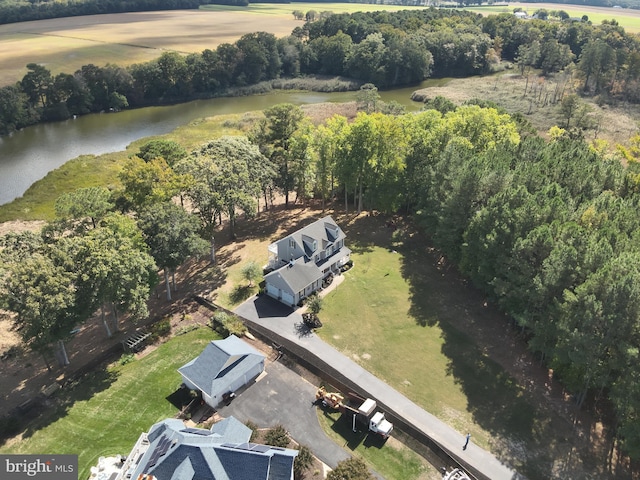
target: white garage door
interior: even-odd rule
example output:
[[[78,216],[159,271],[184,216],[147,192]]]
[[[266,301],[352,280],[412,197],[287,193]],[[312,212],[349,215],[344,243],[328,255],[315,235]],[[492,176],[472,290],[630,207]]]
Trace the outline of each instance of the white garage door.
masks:
[[[267,284],[266,288],[269,295],[275,298],[279,298],[279,289],[276,287],[270,284]]]
[[[293,305],[294,303],[294,297],[286,292],[282,291],[281,293],[282,297],[282,301],[283,303],[287,303],[289,305]]]

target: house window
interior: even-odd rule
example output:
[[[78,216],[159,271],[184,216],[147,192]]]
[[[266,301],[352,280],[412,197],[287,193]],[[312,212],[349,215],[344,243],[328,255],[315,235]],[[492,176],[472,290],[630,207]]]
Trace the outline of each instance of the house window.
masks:
[[[292,238],[290,238],[289,243],[289,248],[291,249],[295,249],[296,247],[296,243],[294,239]]]

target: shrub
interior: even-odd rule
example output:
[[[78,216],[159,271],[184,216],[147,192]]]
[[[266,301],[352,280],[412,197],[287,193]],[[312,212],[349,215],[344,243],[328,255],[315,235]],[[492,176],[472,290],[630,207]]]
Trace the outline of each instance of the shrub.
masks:
[[[162,337],[168,335],[171,331],[171,321],[170,317],[166,317],[161,320],[153,325],[151,329],[151,333],[157,337]]]
[[[119,361],[119,365],[125,365],[134,361],[136,356],[132,353],[125,353],[120,357]]]
[[[270,429],[265,433],[264,442],[267,445],[278,447],[285,448],[289,445],[290,441],[289,437],[287,432],[282,425],[279,425]]]
[[[245,424],[252,432],[249,441],[254,443],[257,438],[258,434],[258,426],[254,423],[249,420]]]
[[[220,334],[225,337],[234,333],[237,336],[243,336],[247,329],[243,322],[237,316],[230,315],[223,311],[216,311],[211,319],[211,327]]]
[[[322,299],[319,295],[315,294],[314,294],[309,297],[307,304],[308,309],[311,314],[317,315],[320,311],[322,307]]]
[[[305,445],[301,445],[298,450],[298,454],[294,461],[294,478],[297,480],[304,478],[304,473],[312,466],[313,462],[313,456],[310,449]]]

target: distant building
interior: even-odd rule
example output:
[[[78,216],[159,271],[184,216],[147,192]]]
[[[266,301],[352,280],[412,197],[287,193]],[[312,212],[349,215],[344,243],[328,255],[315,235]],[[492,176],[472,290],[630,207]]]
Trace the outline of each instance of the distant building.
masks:
[[[293,480],[293,462],[298,453],[294,450],[250,443],[251,430],[232,416],[213,425],[210,430],[197,428],[187,428],[180,419],[167,419],[153,425],[148,433],[142,433],[115,480],[218,480],[222,479],[243,480]]]
[[[522,11],[516,11],[518,12],[514,12],[514,16],[515,16],[520,19],[525,19],[529,18],[526,12]]]
[[[231,335],[225,339],[210,342],[199,356],[178,369],[184,384],[191,389],[200,391],[205,402],[214,409],[224,400],[225,394],[233,393],[248,384],[264,371],[265,356],[245,342],[234,335]]]
[[[269,258],[267,268],[273,270],[265,276],[265,288],[266,294],[289,306],[295,306],[302,300],[321,288],[323,280],[330,275],[339,272],[341,267],[349,261],[351,251],[344,244],[346,236],[342,230],[329,215],[268,246]]]

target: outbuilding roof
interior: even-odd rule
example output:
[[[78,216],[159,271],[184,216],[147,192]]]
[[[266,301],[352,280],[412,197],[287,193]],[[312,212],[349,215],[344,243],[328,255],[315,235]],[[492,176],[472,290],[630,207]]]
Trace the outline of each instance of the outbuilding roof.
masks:
[[[243,376],[258,364],[264,361],[265,356],[245,342],[234,335],[230,336],[222,340],[215,340],[210,342],[199,356],[178,369],[178,372],[204,393],[210,396],[215,392],[226,389],[223,384],[230,385],[237,379]]]

